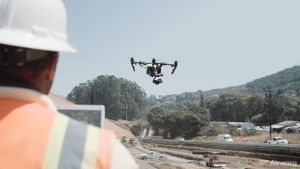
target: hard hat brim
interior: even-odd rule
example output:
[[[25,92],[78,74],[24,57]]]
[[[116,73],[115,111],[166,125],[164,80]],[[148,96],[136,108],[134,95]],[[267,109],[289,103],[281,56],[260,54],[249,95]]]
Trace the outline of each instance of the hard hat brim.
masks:
[[[1,29],[0,30],[0,44],[10,45],[11,46],[15,46],[33,49],[49,51],[64,52],[68,52],[73,53],[78,51],[70,45],[67,41],[55,39],[54,37],[46,37],[48,38],[36,36],[28,32],[17,29],[7,29],[3,28]]]

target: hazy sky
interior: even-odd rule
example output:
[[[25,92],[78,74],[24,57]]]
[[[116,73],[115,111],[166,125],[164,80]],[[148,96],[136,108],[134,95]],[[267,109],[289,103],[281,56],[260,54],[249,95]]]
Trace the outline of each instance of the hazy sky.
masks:
[[[137,82],[145,90],[148,95],[153,94],[158,95],[177,94],[187,91],[207,90],[244,84],[258,78],[266,76],[300,63],[300,0],[285,1],[281,0],[213,0],[147,0],[113,0],[109,1],[91,0],[63,0],[66,6],[68,15],[68,32],[70,44],[77,49],[78,53],[61,53],[53,86],[51,92],[58,94],[67,95],[76,85],[93,79],[100,75],[112,75]],[[172,76],[170,67],[165,67],[165,71],[162,84],[156,86],[152,82],[153,78],[146,75],[146,70],[137,65],[134,73],[131,67],[129,57],[133,57],[137,61],[146,61],[150,63],[152,56],[164,62],[173,63],[173,60],[180,60],[177,70]]]

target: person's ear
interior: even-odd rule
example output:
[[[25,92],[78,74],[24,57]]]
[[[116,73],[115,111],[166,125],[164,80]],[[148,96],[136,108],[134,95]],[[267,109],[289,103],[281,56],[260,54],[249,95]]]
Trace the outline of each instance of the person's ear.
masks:
[[[47,72],[46,78],[47,80],[52,81],[53,81],[56,68],[56,66],[58,61],[58,57],[59,57],[58,53],[53,56],[49,58],[48,63],[46,69],[46,74]]]

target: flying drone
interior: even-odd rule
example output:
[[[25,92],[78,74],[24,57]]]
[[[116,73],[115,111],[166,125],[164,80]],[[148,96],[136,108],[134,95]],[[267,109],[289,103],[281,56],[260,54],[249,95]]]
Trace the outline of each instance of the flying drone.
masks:
[[[172,75],[177,67],[178,63],[179,62],[175,61],[174,64],[168,64],[163,62],[159,63],[156,62],[155,58],[152,59],[152,63],[141,62],[135,62],[133,57],[132,59],[131,57],[131,64],[134,71],[135,71],[135,69],[134,65],[138,64],[142,67],[147,69],[145,73],[151,77],[154,77],[153,82],[153,83],[157,85],[163,82],[161,79],[154,79],[157,77],[163,76],[163,74],[164,70],[162,66],[170,65],[173,69],[172,70]],[[145,66],[147,67],[144,67]]]

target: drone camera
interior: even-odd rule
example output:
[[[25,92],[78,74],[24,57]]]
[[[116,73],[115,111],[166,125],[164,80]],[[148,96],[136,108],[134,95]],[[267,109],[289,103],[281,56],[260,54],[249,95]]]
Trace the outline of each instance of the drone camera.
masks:
[[[153,83],[155,83],[157,85],[163,82],[161,79],[160,79],[155,80],[154,78]]]

